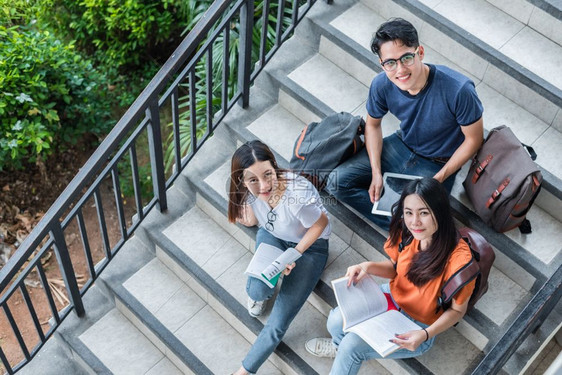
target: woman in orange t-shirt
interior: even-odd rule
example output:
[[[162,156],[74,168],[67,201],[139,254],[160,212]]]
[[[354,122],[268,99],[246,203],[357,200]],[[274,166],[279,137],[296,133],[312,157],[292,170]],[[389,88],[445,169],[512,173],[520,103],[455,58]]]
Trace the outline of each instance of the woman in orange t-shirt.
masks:
[[[437,301],[441,288],[447,279],[471,260],[472,256],[469,248],[465,241],[460,238],[454,224],[447,193],[440,183],[432,178],[424,178],[411,182],[405,187],[399,200],[393,207],[393,214],[390,225],[389,237],[383,247],[391,259],[380,262],[365,262],[349,267],[346,274],[350,278],[348,286],[354,285],[369,274],[390,279],[390,283],[381,285],[383,291],[390,294],[392,300],[401,313],[418,324],[422,329],[398,333],[391,341],[398,345],[399,349],[385,357],[395,359],[419,356],[431,348],[435,337],[459,322],[466,312],[469,300],[474,289],[475,281],[470,282],[454,296],[451,306],[445,311],[438,309]],[[336,358],[330,374],[357,374],[364,360],[382,358],[379,354],[356,334],[343,332],[343,319],[338,307],[331,311],[327,325],[332,338],[317,338],[309,340],[305,346],[308,351],[316,356]],[[404,243],[403,249],[399,251],[400,243]]]

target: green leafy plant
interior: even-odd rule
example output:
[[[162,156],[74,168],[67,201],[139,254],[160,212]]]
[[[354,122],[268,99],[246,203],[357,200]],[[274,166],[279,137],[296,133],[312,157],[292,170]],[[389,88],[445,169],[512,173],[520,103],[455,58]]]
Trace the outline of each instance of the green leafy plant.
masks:
[[[0,25],[7,27],[18,25],[27,25],[35,18],[37,9],[34,0],[0,0]]]
[[[65,44],[48,31],[37,31],[30,27],[18,26],[6,27],[0,26],[0,170],[6,168],[20,168],[26,163],[44,159],[56,149],[63,149],[65,145],[74,143],[85,133],[100,135],[105,134],[109,128],[109,102],[105,94],[105,76],[94,69],[91,63],[75,51],[73,43]]]
[[[69,39],[76,40],[77,47],[95,56],[97,60],[108,66],[114,66],[121,70],[130,68],[134,69],[155,59],[165,61],[169,55],[160,56],[160,52],[168,50],[179,43],[181,32],[186,26],[185,16],[183,12],[185,6],[181,0],[85,0],[81,1],[69,0],[41,0],[41,21],[51,26],[59,33]]]
[[[96,65],[106,73],[111,83],[111,87],[116,97],[116,103],[122,108],[128,107],[139,94],[181,41],[183,29],[198,17],[190,12],[202,10],[196,6],[199,2],[191,0],[81,0],[37,0],[40,11],[39,22],[49,27],[66,40],[73,40],[79,50],[91,56]]]
[[[180,154],[184,156],[191,151],[191,120],[190,107],[195,104],[197,122],[196,126],[198,139],[207,131],[207,120],[206,113],[209,106],[214,114],[221,108],[222,100],[221,96],[222,85],[226,83],[229,100],[237,89],[237,73],[240,36],[240,22],[234,18],[230,25],[230,40],[228,58],[230,69],[230,74],[227,81],[223,83],[222,74],[224,67],[224,42],[222,33],[213,44],[212,81],[218,83],[212,89],[212,103],[208,106],[207,101],[208,99],[205,86],[207,73],[205,57],[196,63],[196,84],[195,103],[191,103],[189,94],[179,97],[180,125],[179,133]],[[254,2],[254,26],[252,32],[252,50],[251,59],[252,65],[258,61],[263,27],[263,14],[265,7],[265,0],[260,0]],[[275,45],[278,4],[272,3],[267,14],[265,42],[265,51],[269,51]],[[170,131],[165,156],[166,167],[168,171],[175,162],[174,157],[175,146],[173,142],[173,132]],[[287,5],[282,20],[282,31],[291,23],[292,8]],[[172,122],[167,126],[172,127]]]

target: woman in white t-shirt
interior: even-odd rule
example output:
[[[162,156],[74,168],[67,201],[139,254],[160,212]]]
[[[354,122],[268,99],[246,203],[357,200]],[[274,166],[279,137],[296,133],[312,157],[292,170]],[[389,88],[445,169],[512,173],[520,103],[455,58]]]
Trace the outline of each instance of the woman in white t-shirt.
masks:
[[[256,248],[262,243],[267,243],[287,251],[298,251],[303,255],[294,263],[287,266],[283,280],[269,319],[248,353],[242,362],[242,367],[234,374],[239,375],[256,373],[258,369],[267,359],[282,339],[289,325],[298,312],[317,283],[328,259],[328,240],[331,230],[327,212],[315,187],[303,177],[278,168],[273,154],[266,144],[256,140],[245,143],[232,156],[228,214],[229,222],[237,222],[247,226],[259,225],[256,240]],[[248,310],[251,316],[260,316],[265,309],[266,301],[273,296],[274,290],[258,279],[249,276],[246,289],[248,294]]]

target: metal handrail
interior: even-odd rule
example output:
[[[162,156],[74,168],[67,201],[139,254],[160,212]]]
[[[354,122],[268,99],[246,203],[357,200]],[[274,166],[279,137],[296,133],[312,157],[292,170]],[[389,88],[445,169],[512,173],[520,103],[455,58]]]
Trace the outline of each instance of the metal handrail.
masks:
[[[38,245],[47,234],[52,223],[62,216],[64,211],[87,185],[106,162],[111,153],[117,148],[123,137],[138,121],[148,107],[150,101],[165,87],[170,75],[176,73],[186,58],[191,55],[230,2],[229,0],[217,0],[210,7],[200,21],[181,43],[172,55],[145,88],[121,118],[112,130],[56,200],[33,230],[20,245],[17,251],[0,271],[0,290],[4,290],[11,279],[28,259]]]
[[[499,373],[502,368],[517,349],[533,331],[540,326],[559,302],[562,295],[562,267],[559,267],[552,276],[548,279],[525,307],[503,335],[472,372],[473,375],[483,375]]]
[[[252,33],[255,25],[253,0],[216,0],[157,73],[35,227],[0,271],[0,305],[12,327],[14,338],[18,341],[24,359],[13,366],[0,346],[0,360],[9,374],[16,372],[32,358],[72,310],[80,317],[85,314],[82,296],[140,224],[150,210],[157,205],[162,212],[167,209],[167,190],[231,108],[238,102],[244,107],[248,106],[250,85],[272,56],[288,38],[316,0],[266,1],[261,21],[271,23],[268,10],[276,5],[278,11],[275,29],[278,34],[267,52],[267,27],[263,27],[259,47],[252,47]],[[90,276],[83,286],[79,287],[64,232],[75,219],[77,222]],[[59,312],[41,261],[50,250],[54,252],[69,299],[68,304]],[[35,271],[52,314],[51,326],[46,332],[42,329],[25,283]],[[92,198],[95,202],[104,253],[103,259],[95,264],[88,239],[90,228],[86,228],[82,209]],[[110,178],[113,189],[121,237],[116,244],[110,244],[105,218],[106,210],[100,191],[102,185]],[[35,345],[27,344],[18,326],[19,317],[13,316],[9,301],[19,290],[35,327],[38,339]],[[152,184],[152,198],[145,205],[141,194],[139,165],[137,151],[139,140],[143,134],[147,135]],[[123,176],[120,170],[120,163],[128,162],[131,168],[137,216],[129,225],[124,213],[124,204],[120,189]],[[220,35],[224,39],[223,71],[221,78],[221,109],[213,113],[213,47]],[[162,136],[161,112],[168,104],[170,108],[175,167],[168,178],[164,166],[164,142]],[[179,148],[182,90],[187,92],[185,98],[191,132],[191,148],[185,156]],[[201,137],[197,136],[197,92],[196,83],[199,79],[203,81],[207,101],[206,116],[202,119],[206,124],[206,133]],[[238,66],[229,66],[229,45],[235,36],[231,29],[232,22],[239,19]],[[195,73],[197,63],[207,57],[206,76],[204,80]],[[228,80],[232,71],[237,77],[236,91],[229,89]]]

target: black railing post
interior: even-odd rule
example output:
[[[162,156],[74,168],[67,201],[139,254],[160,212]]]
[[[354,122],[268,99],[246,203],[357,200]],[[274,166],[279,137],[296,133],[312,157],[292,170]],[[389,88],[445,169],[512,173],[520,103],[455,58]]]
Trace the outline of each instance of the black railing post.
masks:
[[[0,364],[1,362],[4,366],[6,370],[8,375],[14,374],[13,369],[12,369],[10,364],[1,347],[0,348]]]
[[[151,166],[154,194],[157,199],[160,211],[163,212],[167,210],[167,206],[166,185],[164,169],[163,152],[162,139],[160,125],[159,107],[157,99],[152,99],[146,112],[146,116],[149,118],[148,131],[148,136]]]
[[[85,316],[85,311],[75,273],[62,230],[59,225],[54,225],[51,230],[51,236],[53,237],[56,257],[60,266],[61,275],[65,283],[70,300],[75,309],[76,314],[80,317]]]
[[[239,55],[238,84],[238,88],[242,93],[241,99],[238,103],[244,108],[248,108],[249,102],[251,75],[252,38],[252,31],[254,22],[253,18],[254,10],[254,0],[246,0],[240,11],[240,32]]]

